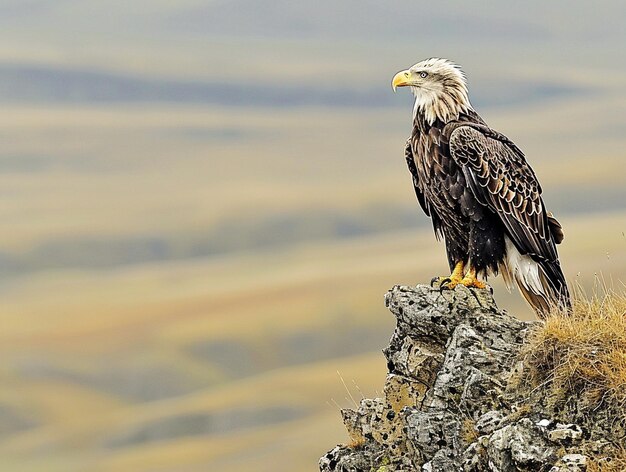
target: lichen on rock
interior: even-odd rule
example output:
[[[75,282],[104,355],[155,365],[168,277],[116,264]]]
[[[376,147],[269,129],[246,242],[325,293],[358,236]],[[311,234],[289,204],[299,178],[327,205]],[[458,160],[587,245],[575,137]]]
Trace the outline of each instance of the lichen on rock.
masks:
[[[387,307],[397,319],[397,326],[384,353],[387,359],[388,371],[383,398],[363,399],[357,409],[341,410],[350,440],[349,445],[338,445],[320,459],[319,465],[322,472],[422,471],[439,472],[457,471],[478,472],[550,471],[557,472],[587,470],[589,446],[598,443],[598,435],[590,439],[588,432],[572,418],[566,422],[523,382],[524,364],[519,354],[536,323],[521,321],[498,308],[489,290],[479,290],[458,286],[452,291],[420,285],[416,287],[395,286],[385,297]]]

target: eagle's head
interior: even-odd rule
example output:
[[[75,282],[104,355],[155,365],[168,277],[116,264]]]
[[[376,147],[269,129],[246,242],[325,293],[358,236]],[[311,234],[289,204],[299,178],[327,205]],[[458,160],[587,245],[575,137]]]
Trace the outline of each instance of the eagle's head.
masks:
[[[423,114],[427,122],[432,124],[437,118],[444,123],[457,118],[460,113],[465,112],[471,109],[465,77],[459,66],[445,59],[437,58],[430,58],[418,63],[407,69],[396,74],[392,81],[392,86],[395,92],[397,87],[410,86],[415,97],[414,116],[419,113]]]

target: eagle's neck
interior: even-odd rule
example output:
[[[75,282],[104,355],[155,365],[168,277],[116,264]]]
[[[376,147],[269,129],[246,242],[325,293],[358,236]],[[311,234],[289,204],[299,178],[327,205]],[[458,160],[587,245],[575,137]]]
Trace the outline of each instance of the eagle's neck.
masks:
[[[431,91],[417,88],[413,88],[413,92],[415,96],[415,101],[413,111],[414,122],[415,120],[423,121],[431,126],[437,121],[441,122],[445,124],[451,121],[458,120],[459,116],[473,110],[465,87],[460,87],[441,93],[435,93]]]
[[[466,122],[479,124],[485,126],[487,126],[485,122],[477,112],[470,107],[466,112],[462,112],[458,115],[447,121],[443,121],[436,117],[434,121],[430,121],[424,114],[419,112],[415,115],[413,120],[414,132],[418,134],[429,134],[433,128],[443,130],[448,123],[455,122]]]

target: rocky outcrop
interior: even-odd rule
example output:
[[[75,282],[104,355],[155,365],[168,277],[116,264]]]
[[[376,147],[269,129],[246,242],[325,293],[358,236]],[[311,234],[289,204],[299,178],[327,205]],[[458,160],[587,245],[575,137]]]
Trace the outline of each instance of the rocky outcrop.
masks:
[[[498,309],[489,290],[475,290],[459,286],[453,290],[441,290],[428,286],[396,286],[386,294],[386,304],[398,321],[389,345],[384,351],[388,366],[383,398],[362,399],[357,410],[346,409],[341,412],[350,440],[349,444],[336,446],[319,460],[321,472],[464,471],[491,471],[495,472],[538,471],[562,472],[586,470],[589,451],[602,449],[605,445],[600,434],[592,436],[576,422],[565,422],[557,412],[542,404],[540,394],[538,403],[532,403],[533,392],[520,381],[524,366],[518,355],[534,323],[524,322]]]

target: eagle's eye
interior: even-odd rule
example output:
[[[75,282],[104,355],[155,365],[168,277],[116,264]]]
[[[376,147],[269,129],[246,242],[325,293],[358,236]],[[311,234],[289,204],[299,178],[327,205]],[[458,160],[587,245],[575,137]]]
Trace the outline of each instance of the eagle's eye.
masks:
[[[425,78],[429,75],[428,74],[427,72],[420,72],[420,74],[419,74],[421,78]]]

